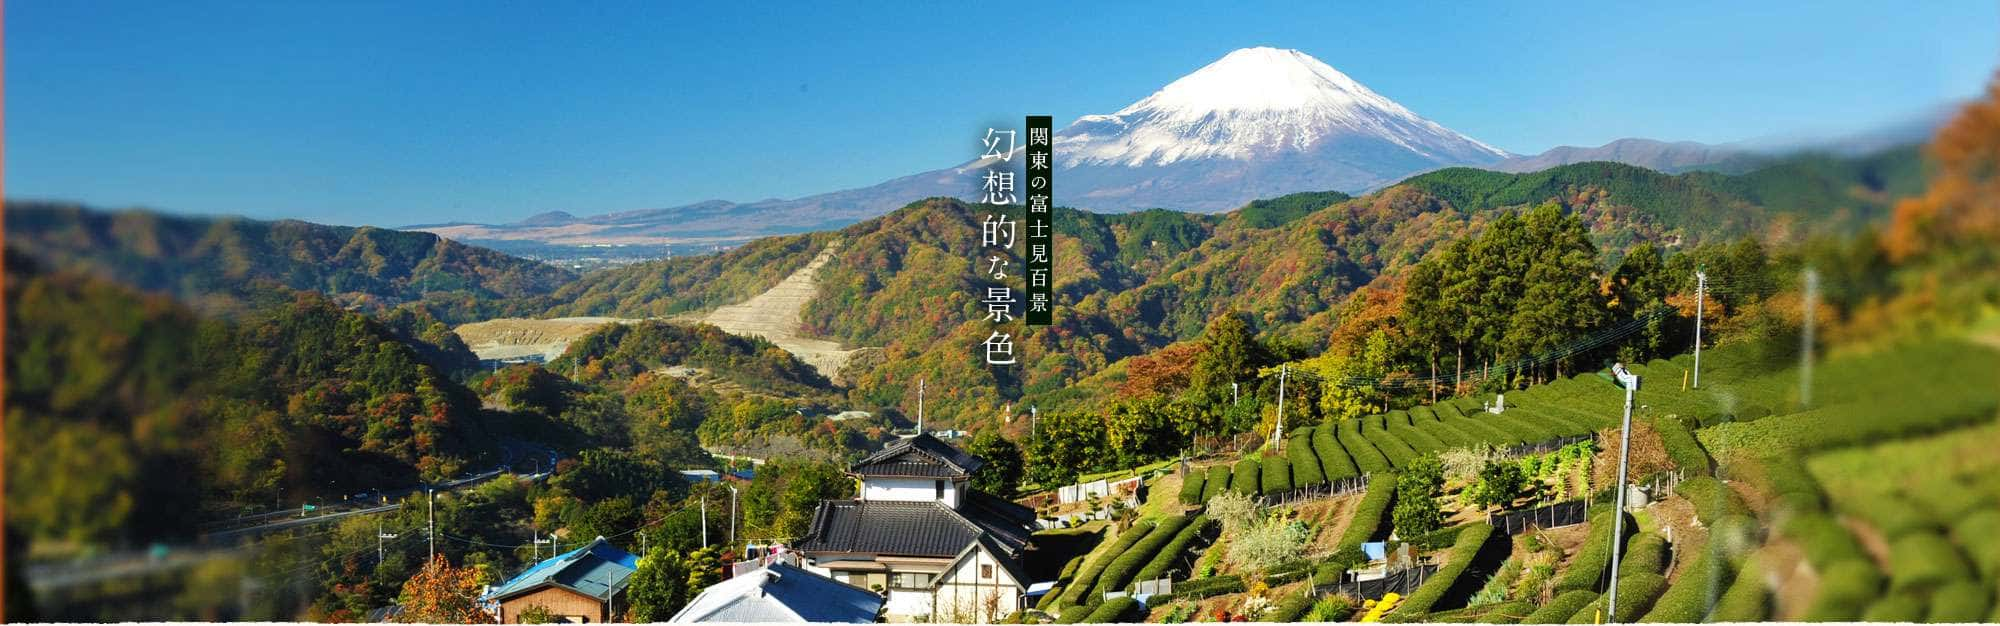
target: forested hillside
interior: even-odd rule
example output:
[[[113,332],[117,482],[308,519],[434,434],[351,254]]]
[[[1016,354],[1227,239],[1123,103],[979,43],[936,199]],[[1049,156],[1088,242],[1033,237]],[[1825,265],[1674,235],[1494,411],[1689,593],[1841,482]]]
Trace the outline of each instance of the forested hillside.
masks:
[[[1776,161],[1765,169],[1736,176],[1702,172],[1672,175],[1611,163],[1580,163],[1524,175],[1456,168],[1422,175],[1359,199],[1336,193],[1305,193],[1254,202],[1232,213],[1203,215],[1157,210],[1109,216],[1059,209],[1055,249],[1058,325],[1021,333],[1023,366],[988,369],[972,350],[987,334],[975,296],[991,284],[974,269],[984,208],[949,199],[929,199],[833,233],[762,240],[721,256],[660,261],[588,276],[557,296],[577,300],[550,309],[549,315],[653,316],[704,309],[767,289],[836,238],[842,246],[820,276],[820,293],[803,312],[806,331],[854,345],[885,348],[881,366],[848,374],[856,404],[914,412],[914,384],[920,375],[930,381],[929,415],[942,423],[996,413],[1009,404],[1045,401],[1065,406],[1076,393],[1059,390],[1112,368],[1120,360],[1196,338],[1218,315],[1245,310],[1253,332],[1281,339],[1277,350],[1311,355],[1326,348],[1348,316],[1389,314],[1408,272],[1448,243],[1478,235],[1497,220],[1541,204],[1574,218],[1591,247],[1581,269],[1611,272],[1641,243],[1656,262],[1713,243],[1792,244],[1815,235],[1849,233],[1886,214],[1895,200],[1921,188],[1922,160],[1910,149],[1851,159],[1812,155]],[[1372,285],[1374,300],[1352,297]],[[1686,277],[1693,266],[1683,262],[1675,276]],[[1612,318],[1587,316],[1581,327]]]
[[[36,461],[9,464],[8,524],[36,537],[95,542],[137,541],[182,536],[201,520],[311,495],[328,496],[455,475],[493,450],[493,436],[472,393],[435,370],[387,327],[312,293],[229,320],[203,319],[173,301],[74,273],[42,270],[32,261],[15,256],[7,262],[8,458]]]
[[[6,206],[7,249],[51,267],[85,273],[147,291],[175,296],[204,309],[241,310],[242,302],[271,287],[324,293],[343,305],[379,309],[420,301],[437,317],[454,324],[548,306],[540,299],[575,278],[569,272],[544,264],[458,243],[426,233],[322,225],[290,220],[270,222],[238,218],[179,217],[143,211],[108,213],[67,204],[9,201]]]

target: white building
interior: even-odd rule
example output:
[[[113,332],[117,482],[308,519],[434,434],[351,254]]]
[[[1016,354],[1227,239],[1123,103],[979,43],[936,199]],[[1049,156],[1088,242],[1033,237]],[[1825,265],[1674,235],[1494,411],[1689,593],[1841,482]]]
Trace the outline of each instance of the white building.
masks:
[[[1020,609],[1028,581],[1020,572],[1035,518],[1032,509],[968,488],[967,480],[984,462],[926,434],[896,441],[852,466],[849,472],[861,482],[859,499],[822,501],[807,537],[795,546],[811,570],[848,584],[886,594],[885,618],[901,621],[920,619],[968,623],[995,621]]]

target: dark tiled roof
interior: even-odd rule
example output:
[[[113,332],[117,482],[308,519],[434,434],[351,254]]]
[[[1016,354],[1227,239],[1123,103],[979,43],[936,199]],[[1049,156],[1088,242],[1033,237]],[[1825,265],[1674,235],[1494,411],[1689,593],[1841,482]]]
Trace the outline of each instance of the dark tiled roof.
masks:
[[[889,443],[884,449],[858,461],[850,468],[853,473],[864,476],[898,476],[936,478],[965,478],[982,466],[984,461],[928,434],[921,434]]]
[[[848,500],[824,500],[816,512],[808,537],[797,546],[799,550],[810,553],[853,553],[954,558],[982,535],[990,535],[1011,558],[1027,545],[1031,529],[1019,521],[1018,512],[992,503],[996,498],[968,490],[968,501],[964,510],[954,510],[935,502]],[[1004,501],[998,502],[1012,507],[1023,508]]]

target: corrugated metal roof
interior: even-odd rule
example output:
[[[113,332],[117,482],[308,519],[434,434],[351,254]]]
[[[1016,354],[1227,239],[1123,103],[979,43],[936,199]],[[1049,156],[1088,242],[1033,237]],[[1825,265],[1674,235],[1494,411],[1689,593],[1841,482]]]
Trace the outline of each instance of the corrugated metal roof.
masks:
[[[599,599],[608,599],[622,588],[637,567],[637,556],[611,545],[602,537],[598,537],[589,544],[539,563],[497,587],[481,599],[487,601],[497,601],[551,584],[559,585]]]

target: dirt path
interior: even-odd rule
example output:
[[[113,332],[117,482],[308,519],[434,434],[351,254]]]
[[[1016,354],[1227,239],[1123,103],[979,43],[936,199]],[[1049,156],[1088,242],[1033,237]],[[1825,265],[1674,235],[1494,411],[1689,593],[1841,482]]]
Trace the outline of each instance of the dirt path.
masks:
[[[827,244],[814,259],[770,289],[744,302],[720,307],[705,316],[701,320],[733,334],[762,337],[791,353],[837,383],[842,382],[838,375],[851,356],[860,351],[847,349],[835,341],[800,336],[799,331],[803,327],[802,310],[817,293],[816,273],[830,261],[841,243],[837,240]]]

